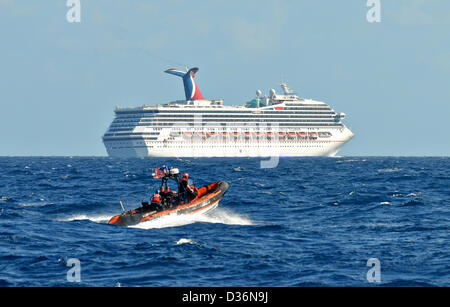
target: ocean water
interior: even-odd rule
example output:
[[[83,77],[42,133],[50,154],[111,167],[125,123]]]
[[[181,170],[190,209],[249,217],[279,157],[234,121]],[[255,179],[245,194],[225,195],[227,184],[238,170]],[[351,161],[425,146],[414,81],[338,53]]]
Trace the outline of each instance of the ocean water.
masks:
[[[274,168],[260,168],[261,159],[254,158],[168,159],[119,159],[95,157],[1,157],[0,165],[0,286],[375,286],[450,286],[450,158],[347,157],[327,158],[285,158]],[[109,218],[121,212],[119,200],[129,209],[137,207],[141,201],[148,199],[159,183],[151,177],[152,169],[163,164],[174,166],[190,173],[197,186],[223,179],[230,183],[230,190],[221,201],[218,208],[205,215],[170,217],[128,228],[106,225]],[[367,265],[371,257],[379,260],[379,283],[369,283],[366,273],[373,268]],[[79,266],[72,266],[72,258],[78,259]]]

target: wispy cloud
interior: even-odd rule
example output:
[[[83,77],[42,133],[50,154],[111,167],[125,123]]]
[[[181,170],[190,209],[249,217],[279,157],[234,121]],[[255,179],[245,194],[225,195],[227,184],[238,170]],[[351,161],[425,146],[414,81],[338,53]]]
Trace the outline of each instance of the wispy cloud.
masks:
[[[446,73],[450,73],[450,51],[442,51],[433,57],[431,61],[432,66],[436,69],[442,71]]]
[[[274,51],[279,49],[281,35],[283,28],[286,23],[287,19],[285,12],[280,8],[276,8],[271,11],[272,16],[252,16],[252,18],[244,17],[238,17],[227,19],[223,26],[224,31],[230,36],[234,44],[234,46],[238,51],[253,52],[266,52],[270,50]]]
[[[415,26],[438,25],[446,25],[450,24],[450,13],[448,0],[403,0],[395,3],[396,10],[387,11],[387,16],[392,20],[397,23],[404,26]]]
[[[12,5],[14,2],[14,0],[0,0],[0,6],[12,6]]]

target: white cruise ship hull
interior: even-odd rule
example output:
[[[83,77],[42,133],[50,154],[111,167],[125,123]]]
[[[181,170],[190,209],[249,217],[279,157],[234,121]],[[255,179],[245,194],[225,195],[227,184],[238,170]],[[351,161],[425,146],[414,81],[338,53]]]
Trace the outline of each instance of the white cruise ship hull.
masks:
[[[168,141],[170,142],[155,141],[135,140],[122,142],[118,145],[109,144],[105,141],[105,146],[110,157],[137,157],[141,158],[150,157],[269,157],[273,156],[286,157],[315,156],[335,156],[342,146],[350,140],[354,135],[349,129],[345,127],[331,139],[303,140],[284,140],[260,141],[252,139],[247,141],[243,140],[228,140],[224,142],[218,137],[213,137],[205,141],[197,140],[190,141],[180,140]]]

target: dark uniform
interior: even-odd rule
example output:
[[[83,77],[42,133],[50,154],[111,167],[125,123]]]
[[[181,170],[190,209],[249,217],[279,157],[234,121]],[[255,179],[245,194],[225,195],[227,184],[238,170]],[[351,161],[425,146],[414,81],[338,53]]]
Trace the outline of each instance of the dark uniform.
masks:
[[[198,194],[197,189],[193,186],[191,187],[188,183],[188,178],[189,176],[186,172],[183,176],[181,183],[181,184],[183,188],[183,192],[185,197],[185,202],[188,202],[194,199]]]

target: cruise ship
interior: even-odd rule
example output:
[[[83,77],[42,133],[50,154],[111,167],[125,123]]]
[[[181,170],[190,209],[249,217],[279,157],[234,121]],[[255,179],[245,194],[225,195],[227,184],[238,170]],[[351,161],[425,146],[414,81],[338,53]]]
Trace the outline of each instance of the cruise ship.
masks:
[[[296,156],[334,156],[344,144],[355,135],[342,122],[346,114],[336,112],[324,102],[301,98],[284,83],[281,84],[282,93],[277,93],[273,88],[268,95],[263,95],[259,89],[255,98],[239,106],[224,105],[222,100],[205,99],[194,80],[198,67],[184,71],[169,68],[165,72],[182,78],[186,99],[162,104],[133,107],[116,107],[114,120],[103,136],[103,141],[109,156],[116,157],[245,157]]]

